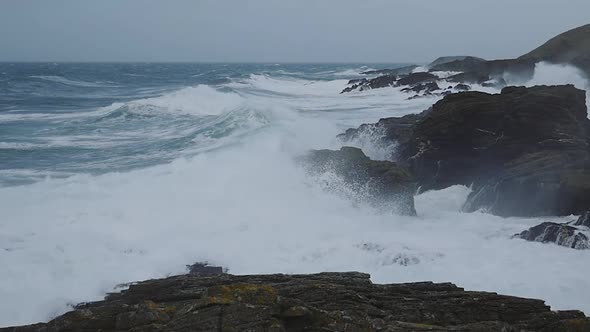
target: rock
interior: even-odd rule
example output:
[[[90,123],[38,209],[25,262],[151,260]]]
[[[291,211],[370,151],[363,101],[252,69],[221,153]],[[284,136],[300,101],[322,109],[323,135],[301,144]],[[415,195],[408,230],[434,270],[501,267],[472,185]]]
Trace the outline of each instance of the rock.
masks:
[[[110,295],[103,301],[78,305],[75,310],[42,324],[0,329],[1,332],[129,331],[168,331],[173,332],[196,331],[444,331],[496,331],[500,332],[541,331],[590,331],[590,320],[580,311],[553,312],[540,300],[520,298],[485,292],[466,291],[450,283],[437,284],[428,282],[381,285],[371,283],[369,275],[356,272],[303,275],[255,275],[235,276],[227,274],[207,277],[184,275],[135,283],[120,293]]]
[[[587,211],[583,213],[579,218],[573,225],[576,226],[582,226],[590,228],[590,211]]]
[[[311,173],[320,174],[327,172],[333,172],[337,174],[361,197],[367,197],[373,203],[392,209],[396,214],[416,216],[413,196],[416,190],[416,185],[411,175],[403,168],[393,162],[387,161],[374,161],[367,157],[360,149],[352,147],[344,147],[337,151],[331,150],[313,150],[303,158],[304,164]]]
[[[588,24],[565,32],[551,39],[544,44],[532,51],[518,58],[521,61],[537,62],[544,61],[557,64],[571,64],[576,66],[583,70],[586,74],[590,74],[590,24]]]
[[[199,275],[204,276],[217,275],[222,274],[227,272],[221,267],[215,266],[211,266],[206,262],[198,262],[192,265],[187,265],[188,274],[193,275]]]
[[[411,87],[405,88],[400,91],[404,92],[408,92],[412,91],[418,93],[422,92],[429,93],[433,92],[434,91],[440,90],[440,88],[436,82],[430,82],[426,83],[420,83]]]
[[[379,135],[376,144],[382,144],[385,146],[391,146],[392,142],[396,144],[402,144],[408,142],[411,138],[413,134],[413,126],[429,111],[426,111],[419,114],[411,114],[400,117],[393,117],[380,119],[377,123],[371,124],[363,124],[357,128],[350,128],[344,133],[337,136],[344,143],[351,142],[363,136]],[[395,156],[395,151],[392,151],[392,159],[397,159]]]
[[[341,93],[347,93],[355,90],[362,91],[368,89],[372,89],[388,87],[402,86],[406,85],[410,88],[425,89],[434,89],[438,90],[438,86],[435,81],[439,78],[437,76],[426,72],[420,72],[397,76],[399,75],[388,74],[371,79],[357,82],[349,81],[349,84],[354,83],[354,85],[344,88]]]
[[[433,106],[433,110],[417,122],[412,129],[412,138],[398,147],[399,162],[406,163],[423,189],[440,189],[456,184],[473,185],[474,190],[464,207],[467,212],[484,208],[495,214],[506,216],[566,215],[583,213],[590,204],[590,156],[588,148],[590,122],[587,118],[584,91],[568,86],[511,87],[503,89],[501,94],[494,95],[478,92],[464,92],[447,96]]]
[[[484,59],[470,56],[462,56],[460,57],[445,57],[439,58],[429,65],[430,71],[455,71],[460,72],[479,71],[486,62]]]
[[[445,57],[440,57],[435,60],[428,65],[427,67],[432,70],[438,68],[436,67],[443,68],[442,65],[450,63],[454,63],[456,61],[463,61],[466,63],[471,62],[476,63],[481,62],[485,62],[486,60],[479,58],[471,56],[443,56]],[[465,70],[460,70],[463,71]]]
[[[345,93],[350,92],[356,90],[363,91],[367,89],[372,89],[388,87],[395,86],[397,81],[398,77],[394,75],[384,75],[373,79],[362,81],[344,89],[341,93]]]
[[[439,78],[435,75],[427,72],[419,72],[417,73],[413,73],[399,79],[398,84],[399,85],[415,85],[420,83],[429,82],[433,82]]]
[[[368,80],[365,78],[361,78],[363,79],[353,79],[348,81],[348,85],[362,83],[366,82]]]
[[[552,243],[574,249],[590,249],[590,243],[588,237],[576,228],[565,224],[549,222],[545,222],[513,236],[525,240],[546,243]]]
[[[489,73],[485,72],[481,73],[482,72],[468,72],[466,73],[462,73],[451,76],[448,79],[449,81],[457,83],[479,84],[483,84],[485,82],[490,80],[490,76]]]
[[[467,91],[471,90],[471,87],[469,85],[465,84],[457,84],[454,88],[455,90],[460,91]]]

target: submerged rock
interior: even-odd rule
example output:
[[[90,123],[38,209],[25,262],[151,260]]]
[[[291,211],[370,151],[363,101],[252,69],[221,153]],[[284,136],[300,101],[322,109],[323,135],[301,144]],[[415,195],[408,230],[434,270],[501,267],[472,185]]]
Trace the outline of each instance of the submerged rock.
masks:
[[[590,243],[588,237],[584,234],[578,231],[577,227],[573,227],[566,224],[549,222],[545,222],[514,236],[529,241],[531,241],[546,243],[552,243],[574,249],[590,249]]]
[[[28,326],[0,329],[1,332],[130,331],[169,331],[173,332],[196,331],[366,331],[492,331],[505,332],[536,331],[590,331],[590,320],[580,311],[552,312],[543,301],[499,295],[495,293],[466,291],[450,283],[437,284],[428,282],[383,285],[373,284],[368,274],[349,272],[345,273],[325,273],[306,275],[256,275],[244,276],[222,275],[207,277],[184,275],[136,283],[120,293],[110,295],[103,301],[78,305],[75,310],[45,323]]]
[[[366,156],[360,149],[352,147],[344,147],[337,151],[331,150],[314,150],[302,159],[310,172],[317,173],[333,172],[342,178],[349,187],[360,197],[366,197],[370,202],[393,209],[394,213],[404,215],[416,215],[413,196],[416,190],[416,184],[409,172],[392,161],[375,161]]]

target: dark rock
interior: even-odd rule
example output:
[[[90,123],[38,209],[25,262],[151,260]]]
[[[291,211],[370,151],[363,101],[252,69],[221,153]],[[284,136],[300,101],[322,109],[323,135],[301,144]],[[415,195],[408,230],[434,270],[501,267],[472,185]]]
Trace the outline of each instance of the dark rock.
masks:
[[[525,240],[546,243],[552,243],[574,249],[590,249],[590,243],[588,237],[582,233],[576,228],[565,224],[549,222],[545,222],[514,236]]]
[[[586,74],[590,74],[590,24],[588,24],[565,32],[555,37],[536,49],[518,58],[521,61],[537,62],[544,61],[559,64],[571,64],[576,66],[583,70]]]
[[[586,211],[588,212],[584,212],[579,218],[573,225],[576,226],[582,226],[590,228],[590,211]]]
[[[427,72],[419,72],[417,73],[413,73],[399,79],[398,84],[399,85],[415,85],[419,83],[429,82],[433,82],[439,78],[435,75]]]
[[[395,86],[398,77],[394,75],[385,75],[373,79],[367,80],[357,83],[352,86],[346,88],[340,93],[345,93],[350,92],[354,90],[363,91],[367,89],[372,89],[388,87]]]
[[[449,77],[448,80],[452,82],[461,83],[478,84],[482,84],[485,82],[490,80],[490,76],[488,73],[472,72],[468,72],[466,73],[462,73]]]
[[[447,96],[433,106],[433,110],[415,124],[412,138],[398,148],[402,161],[407,163],[422,189],[441,189],[455,184],[474,185],[474,190],[463,209],[470,212],[484,207],[495,214],[508,216],[561,215],[578,214],[585,211],[590,204],[590,155],[588,149],[588,129],[590,125],[587,117],[584,91],[569,86],[512,87],[503,89],[501,94],[492,95],[479,92],[464,92]]]
[[[417,93],[424,92],[429,93],[435,91],[440,90],[440,88],[436,82],[430,82],[426,83],[422,83],[415,85],[411,87],[405,88],[400,91],[404,92],[408,92],[412,91]]]
[[[437,284],[429,282],[381,285],[371,283],[369,275],[357,272],[304,275],[258,275],[244,276],[222,275],[207,277],[184,275],[132,284],[129,289],[109,296],[103,301],[80,305],[73,311],[56,318],[46,324],[0,329],[1,332],[132,331],[168,331],[172,332],[197,331],[456,331],[518,332],[523,331],[590,331],[590,320],[580,311],[553,312],[541,300],[527,299],[482,292],[466,291],[450,283]]]
[[[458,57],[443,57],[436,60],[429,65],[430,71],[455,71],[462,72],[475,71],[479,71],[486,62],[484,59],[470,56],[462,56]]]
[[[363,124],[357,128],[349,128],[345,133],[338,135],[338,138],[344,142],[350,142],[360,138],[362,135],[378,135],[379,143],[389,146],[391,142],[395,142],[397,144],[402,144],[408,142],[411,138],[413,134],[413,127],[419,120],[423,118],[427,111],[423,112],[424,113],[406,115],[402,117],[393,117],[380,119],[377,123],[371,124]]]
[[[367,157],[360,149],[352,147],[344,147],[337,151],[331,150],[313,150],[303,158],[304,164],[311,173],[324,173],[328,171],[332,171],[341,176],[354,192],[362,193],[361,197],[367,197],[371,202],[393,209],[394,213],[404,215],[416,215],[413,196],[416,190],[416,185],[411,175],[403,168],[393,162],[387,161],[374,161]]]
[[[413,73],[406,75],[399,76],[390,74],[381,76],[364,81],[360,81],[352,86],[346,88],[340,93],[347,93],[355,90],[362,91],[368,89],[372,89],[408,85],[411,89],[421,84],[421,87],[426,88],[433,88],[436,83],[437,76],[426,72],[420,72],[418,73]]]
[[[215,266],[211,266],[206,262],[198,262],[192,265],[187,265],[188,274],[193,275],[209,276],[213,275],[217,275],[222,274],[227,272],[221,267]]]
[[[455,90],[460,91],[467,91],[471,90],[471,87],[469,85],[465,84],[457,84],[454,88]]]
[[[348,85],[362,83],[366,82],[368,80],[365,78],[361,78],[363,79],[353,79],[348,81]]]

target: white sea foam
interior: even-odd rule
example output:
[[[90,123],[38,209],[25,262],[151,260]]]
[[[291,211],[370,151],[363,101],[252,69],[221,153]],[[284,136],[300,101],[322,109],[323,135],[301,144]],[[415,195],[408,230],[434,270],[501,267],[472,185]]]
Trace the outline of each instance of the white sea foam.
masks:
[[[586,97],[587,107],[590,108],[590,83],[580,69],[571,65],[559,64],[552,64],[544,62],[541,62],[536,64],[533,78],[523,84],[527,86],[542,85],[549,85],[572,84],[578,88],[586,91]],[[511,82],[509,78],[508,84],[517,84],[521,83],[518,80]]]
[[[582,309],[590,313],[590,266],[581,263],[590,259],[590,251],[578,251],[557,246],[511,239],[512,235],[540,222],[545,219],[501,218],[481,213],[460,213],[459,209],[469,192],[468,188],[456,186],[440,191],[427,192],[415,197],[419,217],[395,216],[323,191],[321,183],[305,174],[292,159],[311,148],[337,148],[341,144],[333,137],[345,127],[375,121],[382,117],[422,111],[436,100],[427,98],[409,101],[398,89],[379,89],[341,96],[342,83],[280,79],[256,75],[245,82],[229,84],[237,92],[223,92],[205,87],[188,88],[162,97],[133,101],[133,105],[150,105],[170,113],[225,116],[237,112],[264,114],[267,125],[234,136],[221,147],[188,159],[180,158],[171,163],[126,173],[111,173],[99,176],[78,175],[65,179],[49,179],[32,185],[0,188],[0,300],[0,326],[29,323],[47,319],[68,309],[67,304],[99,299],[119,283],[183,272],[185,264],[205,260],[228,267],[232,273],[295,273],[360,270],[371,273],[375,282],[450,281],[468,289],[493,291],[513,295],[546,299],[555,309]],[[338,182],[332,176],[321,179]],[[572,217],[549,220],[569,221]]]

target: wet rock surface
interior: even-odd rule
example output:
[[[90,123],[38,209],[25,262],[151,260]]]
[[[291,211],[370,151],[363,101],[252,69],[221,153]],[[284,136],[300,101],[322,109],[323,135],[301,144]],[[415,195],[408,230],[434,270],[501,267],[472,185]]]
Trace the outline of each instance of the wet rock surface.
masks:
[[[339,150],[314,150],[302,158],[304,165],[310,172],[318,174],[329,172],[333,172],[341,177],[349,187],[357,196],[366,198],[370,202],[386,208],[391,208],[394,213],[404,215],[416,215],[413,196],[416,190],[416,184],[413,178],[406,169],[391,161],[380,161],[372,160],[359,149],[354,147],[344,147]]]
[[[464,207],[465,212],[485,209],[495,214],[505,216],[527,216],[580,214],[590,206],[590,121],[587,117],[585,92],[570,85],[564,86],[508,87],[499,94],[490,94],[479,92],[466,92],[448,95],[429,110],[418,115],[381,119],[377,124],[366,124],[356,129],[350,129],[339,138],[349,140],[368,130],[380,129],[384,134],[381,140],[398,143],[392,155],[398,162],[409,169],[422,189],[441,189],[458,184],[474,187]]]
[[[568,86],[538,86],[533,88],[513,87],[503,89],[501,94],[492,95],[479,92],[468,92],[450,95],[434,105],[433,110],[414,125],[412,138],[399,148],[402,162],[407,162],[411,171],[424,189],[441,189],[455,184],[474,185],[474,190],[464,208],[467,212],[484,208],[493,213],[506,216],[568,215],[583,213],[590,204],[590,162],[588,126],[584,91]]]
[[[540,300],[528,299],[499,295],[494,293],[466,291],[450,283],[437,284],[429,282],[383,285],[373,284],[368,274],[349,272],[345,273],[325,273],[306,275],[255,275],[247,276],[221,275],[208,277],[185,275],[136,283],[120,293],[108,295],[104,301],[78,305],[75,310],[58,317],[47,323],[28,326],[0,329],[1,332],[106,331],[359,331],[500,331],[505,332],[538,331],[590,331],[590,320],[580,311],[553,312]]]
[[[553,243],[562,246],[575,249],[590,249],[590,243],[588,238],[584,233],[579,232],[578,228],[562,223],[545,222],[515,235],[514,237],[523,239],[528,241],[532,241],[546,243]]]

